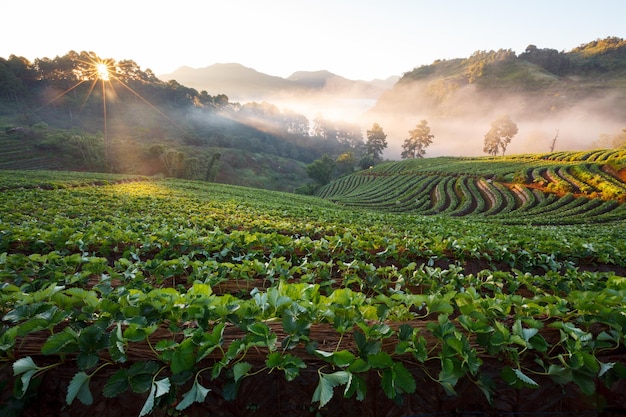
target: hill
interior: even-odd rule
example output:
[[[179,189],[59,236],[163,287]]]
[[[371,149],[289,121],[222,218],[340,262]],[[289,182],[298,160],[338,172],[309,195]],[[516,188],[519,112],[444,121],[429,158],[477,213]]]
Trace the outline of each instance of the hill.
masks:
[[[316,71],[298,71],[286,78],[268,75],[236,63],[216,64],[203,68],[194,69],[187,67],[182,67],[169,74],[159,74],[160,79],[173,80],[194,88],[200,91],[205,90],[212,94],[219,93],[226,94],[231,100],[240,102],[257,101],[281,102],[287,98],[326,95],[334,95],[346,96],[357,99],[377,99],[386,90],[392,87],[399,77],[390,77],[386,80],[358,81],[348,79],[324,70]]]
[[[545,154],[466,158],[443,157],[389,162],[336,180],[320,189],[318,195],[342,206],[365,208],[391,212],[427,215],[467,216],[494,219],[509,224],[559,224],[592,223],[626,219],[626,150],[596,150],[580,152],[564,152]]]
[[[328,134],[323,136],[312,134],[309,118],[292,110],[282,110],[270,103],[255,103],[243,104],[233,102],[223,93],[212,95],[181,84],[173,80],[164,82],[149,71],[142,71],[135,62],[103,59],[90,52],[71,52],[62,57],[37,59],[34,63],[16,56],[0,60],[0,169],[30,168],[35,169],[60,168],[64,169],[117,172],[150,175],[158,174],[191,179],[207,179],[233,184],[257,186],[289,192],[310,181],[305,171],[305,165],[325,154],[338,155],[344,152],[359,153],[360,132],[352,143],[341,142],[340,135],[344,128],[329,119],[319,119]],[[292,81],[268,77],[245,68],[228,66],[221,73],[241,82],[252,72],[258,77],[256,85],[265,86],[284,84]],[[96,69],[99,64],[107,66],[106,79],[100,77]]]
[[[204,90],[212,94],[225,94],[233,101],[262,101],[273,92],[280,92],[292,89],[296,87],[290,81],[280,77],[268,75],[236,63],[220,63],[203,68],[196,69],[188,67],[182,67],[169,74],[161,74],[157,76],[164,80],[175,80],[180,83],[200,91]]]
[[[512,50],[476,51],[471,57],[437,61],[406,72],[397,84],[380,98],[369,114],[370,120],[377,120],[388,129],[391,141],[389,153],[398,154],[402,136],[423,118],[428,120],[437,138],[430,155],[479,155],[481,150],[480,143],[492,120],[504,114],[510,115],[520,126],[520,136],[512,151],[518,153],[548,151],[548,145],[556,130],[560,132],[559,150],[579,150],[587,148],[602,134],[618,133],[626,123],[626,117],[622,110],[626,104],[626,41],[619,38],[608,38],[581,45],[567,52],[530,45],[518,56]]]

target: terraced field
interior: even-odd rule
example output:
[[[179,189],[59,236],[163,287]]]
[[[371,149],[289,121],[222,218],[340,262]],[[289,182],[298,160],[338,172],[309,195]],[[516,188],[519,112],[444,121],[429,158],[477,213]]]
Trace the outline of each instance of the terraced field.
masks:
[[[541,155],[523,155],[495,158],[440,158],[409,160],[385,164],[338,179],[319,190],[319,196],[344,206],[415,214],[488,217],[509,224],[567,224],[607,222],[626,218],[626,150],[598,150],[589,152],[563,152]]]
[[[500,159],[438,159],[390,164],[336,181],[324,189],[346,199],[342,206],[328,199],[196,181],[54,171],[0,171],[0,415],[140,416],[244,416],[273,415],[359,417],[425,414],[442,415],[579,415],[612,416],[626,408],[626,225],[619,201],[600,198],[604,182],[593,183],[575,172],[575,167],[590,178],[613,178],[620,185],[620,162],[601,163],[557,160],[530,156]],[[581,184],[593,185],[598,198],[551,192],[546,188],[562,166]],[[530,223],[574,223],[545,226]]]
[[[0,135],[0,169],[5,170],[31,170],[62,169],[62,164],[58,159],[50,155],[50,153],[35,146],[40,141],[36,139],[30,139],[7,134],[3,132]]]

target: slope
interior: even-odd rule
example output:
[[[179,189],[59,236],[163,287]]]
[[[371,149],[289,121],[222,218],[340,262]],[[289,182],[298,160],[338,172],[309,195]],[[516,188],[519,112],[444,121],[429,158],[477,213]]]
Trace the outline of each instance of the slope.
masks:
[[[585,152],[564,152],[540,155],[534,154],[499,157],[458,158],[448,157],[409,160],[382,164],[371,169],[337,179],[319,190],[318,195],[343,206],[367,208],[386,211],[429,215],[468,216],[500,221],[509,224],[565,224],[607,222],[626,218],[626,150],[596,150]]]

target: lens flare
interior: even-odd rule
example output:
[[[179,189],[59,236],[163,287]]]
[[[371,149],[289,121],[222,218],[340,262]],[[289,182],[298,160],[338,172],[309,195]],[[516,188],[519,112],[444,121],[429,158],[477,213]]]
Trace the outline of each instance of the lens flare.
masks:
[[[109,81],[110,79],[108,66],[104,63],[99,63],[95,65],[96,73],[99,79],[106,81]]]

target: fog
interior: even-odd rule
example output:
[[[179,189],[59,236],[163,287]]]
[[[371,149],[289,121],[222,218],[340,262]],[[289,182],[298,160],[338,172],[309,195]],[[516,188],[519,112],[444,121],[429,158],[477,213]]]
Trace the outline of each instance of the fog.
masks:
[[[626,101],[623,95],[605,93],[611,89],[601,89],[595,97],[581,96],[581,92],[590,90],[573,88],[565,82],[558,89],[510,94],[492,90],[488,93],[471,84],[461,87],[444,79],[428,82],[372,83],[347,83],[343,82],[329,82],[321,88],[296,91],[276,91],[263,97],[263,101],[275,106],[283,113],[296,113],[305,116],[312,128],[316,118],[320,116],[325,120],[359,126],[365,142],[367,130],[377,122],[387,135],[388,146],[383,155],[384,159],[401,160],[402,145],[411,130],[422,120],[426,120],[434,137],[433,142],[426,150],[426,157],[449,156],[483,156],[484,137],[494,120],[507,114],[517,125],[518,131],[507,148],[506,154],[537,153],[549,153],[555,137],[554,151],[571,151],[591,149],[602,135],[616,135],[626,126],[626,115],[622,109]],[[256,127],[263,129],[263,120],[247,120]],[[240,104],[246,105],[245,98]]]
[[[426,150],[426,157],[445,156],[484,156],[483,147],[484,136],[488,131],[492,122],[500,116],[509,115],[519,128],[507,149],[507,154],[532,153],[548,153],[556,136],[554,151],[579,150],[590,149],[601,134],[616,134],[626,125],[626,115],[620,102],[624,97],[612,95],[593,97],[570,97],[564,94],[546,93],[497,95],[481,93],[472,85],[452,91],[439,88],[440,95],[433,94],[428,84],[413,83],[409,85],[398,84],[390,91],[384,94],[375,106],[362,115],[360,123],[366,127],[378,122],[387,135],[388,148],[383,156],[393,160],[400,159],[401,147],[409,132],[422,120],[426,120],[434,137],[433,142]]]

